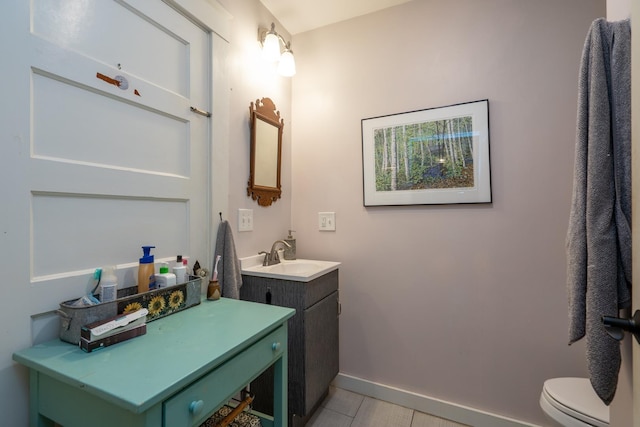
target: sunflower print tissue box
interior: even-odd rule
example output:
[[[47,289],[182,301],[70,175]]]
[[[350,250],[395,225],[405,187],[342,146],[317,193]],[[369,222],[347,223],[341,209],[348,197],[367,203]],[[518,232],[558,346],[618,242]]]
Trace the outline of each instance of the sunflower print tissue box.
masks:
[[[156,289],[140,294],[136,294],[123,298],[116,299],[117,307],[117,314],[132,312],[142,308],[148,309],[147,322],[155,320],[169,315],[200,303],[201,290],[200,283],[200,278],[191,277],[189,282],[164,288]]]
[[[144,308],[148,308],[147,322],[169,315],[186,308],[187,296],[187,284],[182,284],[151,291],[130,297],[118,302],[118,313],[122,313],[126,314]]]

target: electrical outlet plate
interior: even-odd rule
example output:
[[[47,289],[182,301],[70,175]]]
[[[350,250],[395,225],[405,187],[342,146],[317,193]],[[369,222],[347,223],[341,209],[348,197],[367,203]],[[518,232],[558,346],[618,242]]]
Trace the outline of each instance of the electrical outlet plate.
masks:
[[[254,230],[253,229],[253,209],[238,209],[238,232],[250,231]]]
[[[318,212],[318,222],[319,220],[318,226],[320,231],[336,231],[335,220],[335,212]]]

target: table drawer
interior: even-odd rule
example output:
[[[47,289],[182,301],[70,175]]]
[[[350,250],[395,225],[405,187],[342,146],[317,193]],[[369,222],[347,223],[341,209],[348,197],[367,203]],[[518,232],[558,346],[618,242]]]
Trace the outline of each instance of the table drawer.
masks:
[[[286,349],[287,341],[287,332],[283,325],[231,359],[204,376],[185,389],[163,403],[164,427],[187,426],[193,426],[203,421],[211,413],[233,396],[238,390],[238,385],[242,387],[257,377],[259,373],[279,358]]]

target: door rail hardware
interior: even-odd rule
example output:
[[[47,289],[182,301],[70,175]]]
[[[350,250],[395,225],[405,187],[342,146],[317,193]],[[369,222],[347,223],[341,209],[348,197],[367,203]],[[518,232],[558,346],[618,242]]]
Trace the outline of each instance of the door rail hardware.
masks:
[[[202,115],[206,117],[211,117],[211,113],[200,109],[196,107],[191,106],[190,109],[193,112]]]

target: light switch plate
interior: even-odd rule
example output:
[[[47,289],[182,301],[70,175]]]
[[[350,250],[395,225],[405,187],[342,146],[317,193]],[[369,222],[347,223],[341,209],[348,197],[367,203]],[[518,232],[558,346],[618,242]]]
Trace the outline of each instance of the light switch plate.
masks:
[[[238,209],[238,232],[250,231],[254,230],[253,229],[253,209]]]
[[[335,218],[335,212],[318,212],[318,219],[319,221],[318,226],[320,231],[336,231]]]

